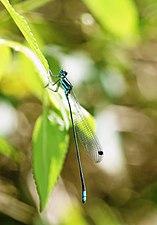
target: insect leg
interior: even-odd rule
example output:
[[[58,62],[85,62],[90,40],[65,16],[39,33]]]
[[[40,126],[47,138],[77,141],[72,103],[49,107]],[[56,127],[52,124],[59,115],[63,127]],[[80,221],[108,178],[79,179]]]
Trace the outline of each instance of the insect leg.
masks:
[[[49,83],[44,87],[48,87],[48,89],[54,92],[58,92],[58,91],[60,84],[59,80],[53,84],[51,85],[55,85],[57,82],[57,86],[56,89],[52,89],[49,85],[51,83]]]

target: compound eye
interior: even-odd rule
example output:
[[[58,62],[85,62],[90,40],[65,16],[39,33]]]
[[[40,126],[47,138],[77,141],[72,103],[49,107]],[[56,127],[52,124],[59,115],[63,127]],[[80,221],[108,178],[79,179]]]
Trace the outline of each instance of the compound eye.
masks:
[[[61,75],[65,74],[64,73],[63,69],[62,71],[61,69],[59,73],[61,74],[59,75]]]

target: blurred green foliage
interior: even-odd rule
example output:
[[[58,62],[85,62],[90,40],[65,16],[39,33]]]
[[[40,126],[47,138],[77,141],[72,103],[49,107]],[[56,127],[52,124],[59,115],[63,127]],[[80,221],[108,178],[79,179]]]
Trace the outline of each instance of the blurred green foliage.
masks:
[[[153,0],[135,1],[127,0],[97,1],[55,0],[51,1],[45,0],[22,1],[18,0],[10,2],[14,8],[10,6],[8,1],[2,0],[0,6],[0,57],[1,61],[0,72],[0,223],[5,225],[14,224],[28,224],[39,225],[54,224],[105,225],[132,224],[143,225],[147,224],[156,225],[157,221],[157,154],[156,147],[157,137],[156,133],[157,123],[157,62],[156,58],[157,46],[157,2]],[[61,67],[69,72],[69,78],[72,83],[80,101],[91,113],[97,115],[99,128],[98,132],[105,154],[104,161],[99,165],[94,165],[82,151],[81,155],[87,187],[88,200],[86,205],[81,205],[80,198],[80,183],[73,141],[71,137],[68,150],[68,133],[69,124],[65,102],[61,92],[57,95],[44,89],[46,82],[45,75],[48,69],[48,63],[55,75]],[[45,173],[45,168],[36,169],[38,180],[45,192],[43,200],[43,209],[49,195],[49,200],[46,208],[43,213],[39,213],[39,201],[32,173],[32,135],[34,145],[39,153],[40,160],[45,166],[44,157],[50,159],[47,168],[51,173]],[[54,185],[62,167],[61,175],[51,195],[50,190]],[[62,160],[51,161],[53,152],[57,157],[62,155]],[[50,145],[49,152],[44,152],[43,146]],[[31,32],[21,16],[23,16],[31,28]],[[45,122],[47,127],[43,133],[42,126]],[[44,134],[46,137],[46,144],[42,143]],[[33,165],[39,167],[38,160]],[[34,126],[36,131],[33,136]],[[60,152],[55,151],[60,148]],[[64,162],[66,151],[67,155]],[[10,15],[14,18],[14,22]],[[32,32],[36,40],[32,36]]]
[[[104,1],[102,0],[96,1],[84,0],[84,1],[87,5],[93,14],[95,16],[102,26],[104,30],[108,30],[113,35],[118,37],[123,40],[124,37],[124,39],[135,38],[136,35],[138,35],[138,13],[136,7],[136,6],[133,1],[127,0],[117,0],[119,1],[113,0],[108,0]]]

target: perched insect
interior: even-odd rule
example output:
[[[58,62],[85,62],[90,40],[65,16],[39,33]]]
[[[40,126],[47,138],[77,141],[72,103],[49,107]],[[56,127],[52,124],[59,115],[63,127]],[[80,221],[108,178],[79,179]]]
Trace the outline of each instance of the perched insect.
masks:
[[[82,202],[85,203],[86,201],[86,187],[84,179],[83,171],[80,156],[78,143],[77,139],[77,135],[79,137],[80,141],[94,162],[100,162],[102,159],[104,154],[100,144],[89,123],[86,116],[85,116],[82,108],[76,98],[72,90],[73,86],[67,78],[67,72],[63,70],[60,70],[59,75],[53,75],[51,71],[49,73],[49,83],[44,87],[48,87],[51,91],[57,92],[60,86],[63,88],[69,107],[70,115],[72,126],[75,144],[78,162],[82,187]],[[51,78],[54,78],[52,77],[59,78],[56,82],[53,83]],[[53,86],[56,85],[56,90],[51,87]],[[71,96],[71,100],[70,102],[69,95]],[[73,112],[72,110],[72,106],[74,107]]]

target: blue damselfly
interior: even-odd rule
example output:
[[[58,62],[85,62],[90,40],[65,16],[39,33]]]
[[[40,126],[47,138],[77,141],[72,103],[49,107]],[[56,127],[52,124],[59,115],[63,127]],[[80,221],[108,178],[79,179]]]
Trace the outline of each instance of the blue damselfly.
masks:
[[[67,72],[63,70],[60,70],[59,75],[53,75],[51,71],[50,70],[48,76],[49,80],[49,83],[44,87],[48,87],[51,91],[57,92],[60,86],[63,88],[68,104],[69,108],[71,121],[72,125],[74,140],[76,149],[77,157],[79,168],[82,187],[82,202],[85,203],[86,201],[86,187],[83,172],[80,156],[79,148],[78,144],[77,137],[79,137],[80,141],[92,159],[96,163],[101,161],[103,156],[103,152],[101,146],[88,121],[86,116],[84,114],[83,109],[80,105],[75,96],[72,89],[73,87],[69,80],[67,78]],[[52,81],[53,77],[58,78],[56,82],[53,83]],[[53,86],[56,85],[56,90],[51,87]],[[71,98],[70,100],[69,96],[70,94]],[[73,109],[72,111],[72,107],[73,105]]]

